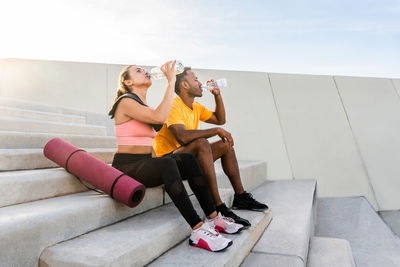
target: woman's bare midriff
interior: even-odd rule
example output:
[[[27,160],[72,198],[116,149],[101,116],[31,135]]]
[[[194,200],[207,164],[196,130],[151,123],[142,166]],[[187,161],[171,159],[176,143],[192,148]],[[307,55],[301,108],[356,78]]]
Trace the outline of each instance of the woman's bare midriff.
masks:
[[[151,146],[137,146],[123,145],[119,145],[117,149],[116,153],[120,153],[135,154],[153,154],[153,147]]]

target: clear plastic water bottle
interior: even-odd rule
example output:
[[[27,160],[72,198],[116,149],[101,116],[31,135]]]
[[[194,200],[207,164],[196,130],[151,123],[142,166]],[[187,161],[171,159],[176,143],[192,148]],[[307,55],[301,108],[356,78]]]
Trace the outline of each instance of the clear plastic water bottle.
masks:
[[[207,85],[203,85],[200,87],[204,90],[206,89],[210,91],[216,88],[222,88],[227,87],[227,82],[226,78],[223,78],[216,80],[212,82],[210,81],[205,84]]]
[[[165,78],[165,76],[160,67],[153,67],[148,74],[149,78],[151,78],[155,80],[159,80],[160,79]],[[175,66],[175,70],[176,76],[184,71],[184,66],[182,62],[180,61],[176,61]]]

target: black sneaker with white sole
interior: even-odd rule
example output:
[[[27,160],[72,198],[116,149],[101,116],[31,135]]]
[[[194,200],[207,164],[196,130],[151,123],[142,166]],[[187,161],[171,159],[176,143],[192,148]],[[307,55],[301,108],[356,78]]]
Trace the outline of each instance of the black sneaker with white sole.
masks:
[[[242,194],[236,195],[234,197],[232,208],[235,209],[242,209],[256,211],[264,211],[269,209],[267,205],[259,202],[253,198],[252,194],[245,191]]]

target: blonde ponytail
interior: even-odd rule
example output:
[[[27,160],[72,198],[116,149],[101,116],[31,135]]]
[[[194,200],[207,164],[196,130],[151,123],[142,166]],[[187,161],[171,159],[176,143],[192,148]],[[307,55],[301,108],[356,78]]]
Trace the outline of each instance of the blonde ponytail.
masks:
[[[126,80],[130,78],[129,75],[129,68],[134,65],[128,65],[130,66],[126,66],[121,72],[119,76],[119,87],[116,92],[116,96],[114,100],[114,104],[118,98],[122,95],[127,93],[130,92],[129,87],[123,82]]]

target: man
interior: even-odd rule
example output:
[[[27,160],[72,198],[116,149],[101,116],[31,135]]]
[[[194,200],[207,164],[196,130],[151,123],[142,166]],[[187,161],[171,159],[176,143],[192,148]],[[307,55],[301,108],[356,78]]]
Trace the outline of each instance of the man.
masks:
[[[246,227],[250,226],[249,221],[238,216],[228,209],[221,199],[218,190],[214,165],[214,161],[221,159],[222,168],[229,179],[235,192],[233,204],[233,209],[243,209],[259,211],[267,210],[268,206],[257,201],[248,193],[243,188],[240,176],[239,169],[234,149],[233,148],[234,142],[230,133],[219,127],[202,130],[198,130],[199,120],[216,125],[221,125],[225,124],[225,110],[219,88],[214,88],[211,91],[214,96],[216,105],[215,112],[210,111],[193,99],[196,97],[201,97],[203,92],[201,88],[201,83],[190,68],[185,68],[184,72],[176,76],[175,92],[179,96],[175,98],[167,122],[158,133],[154,141],[154,149],[158,157],[172,153],[183,152],[192,153],[196,155],[199,163],[203,171],[212,195],[216,208],[223,216],[232,218],[236,223],[240,223]],[[222,139],[210,144],[207,139],[217,135]]]

